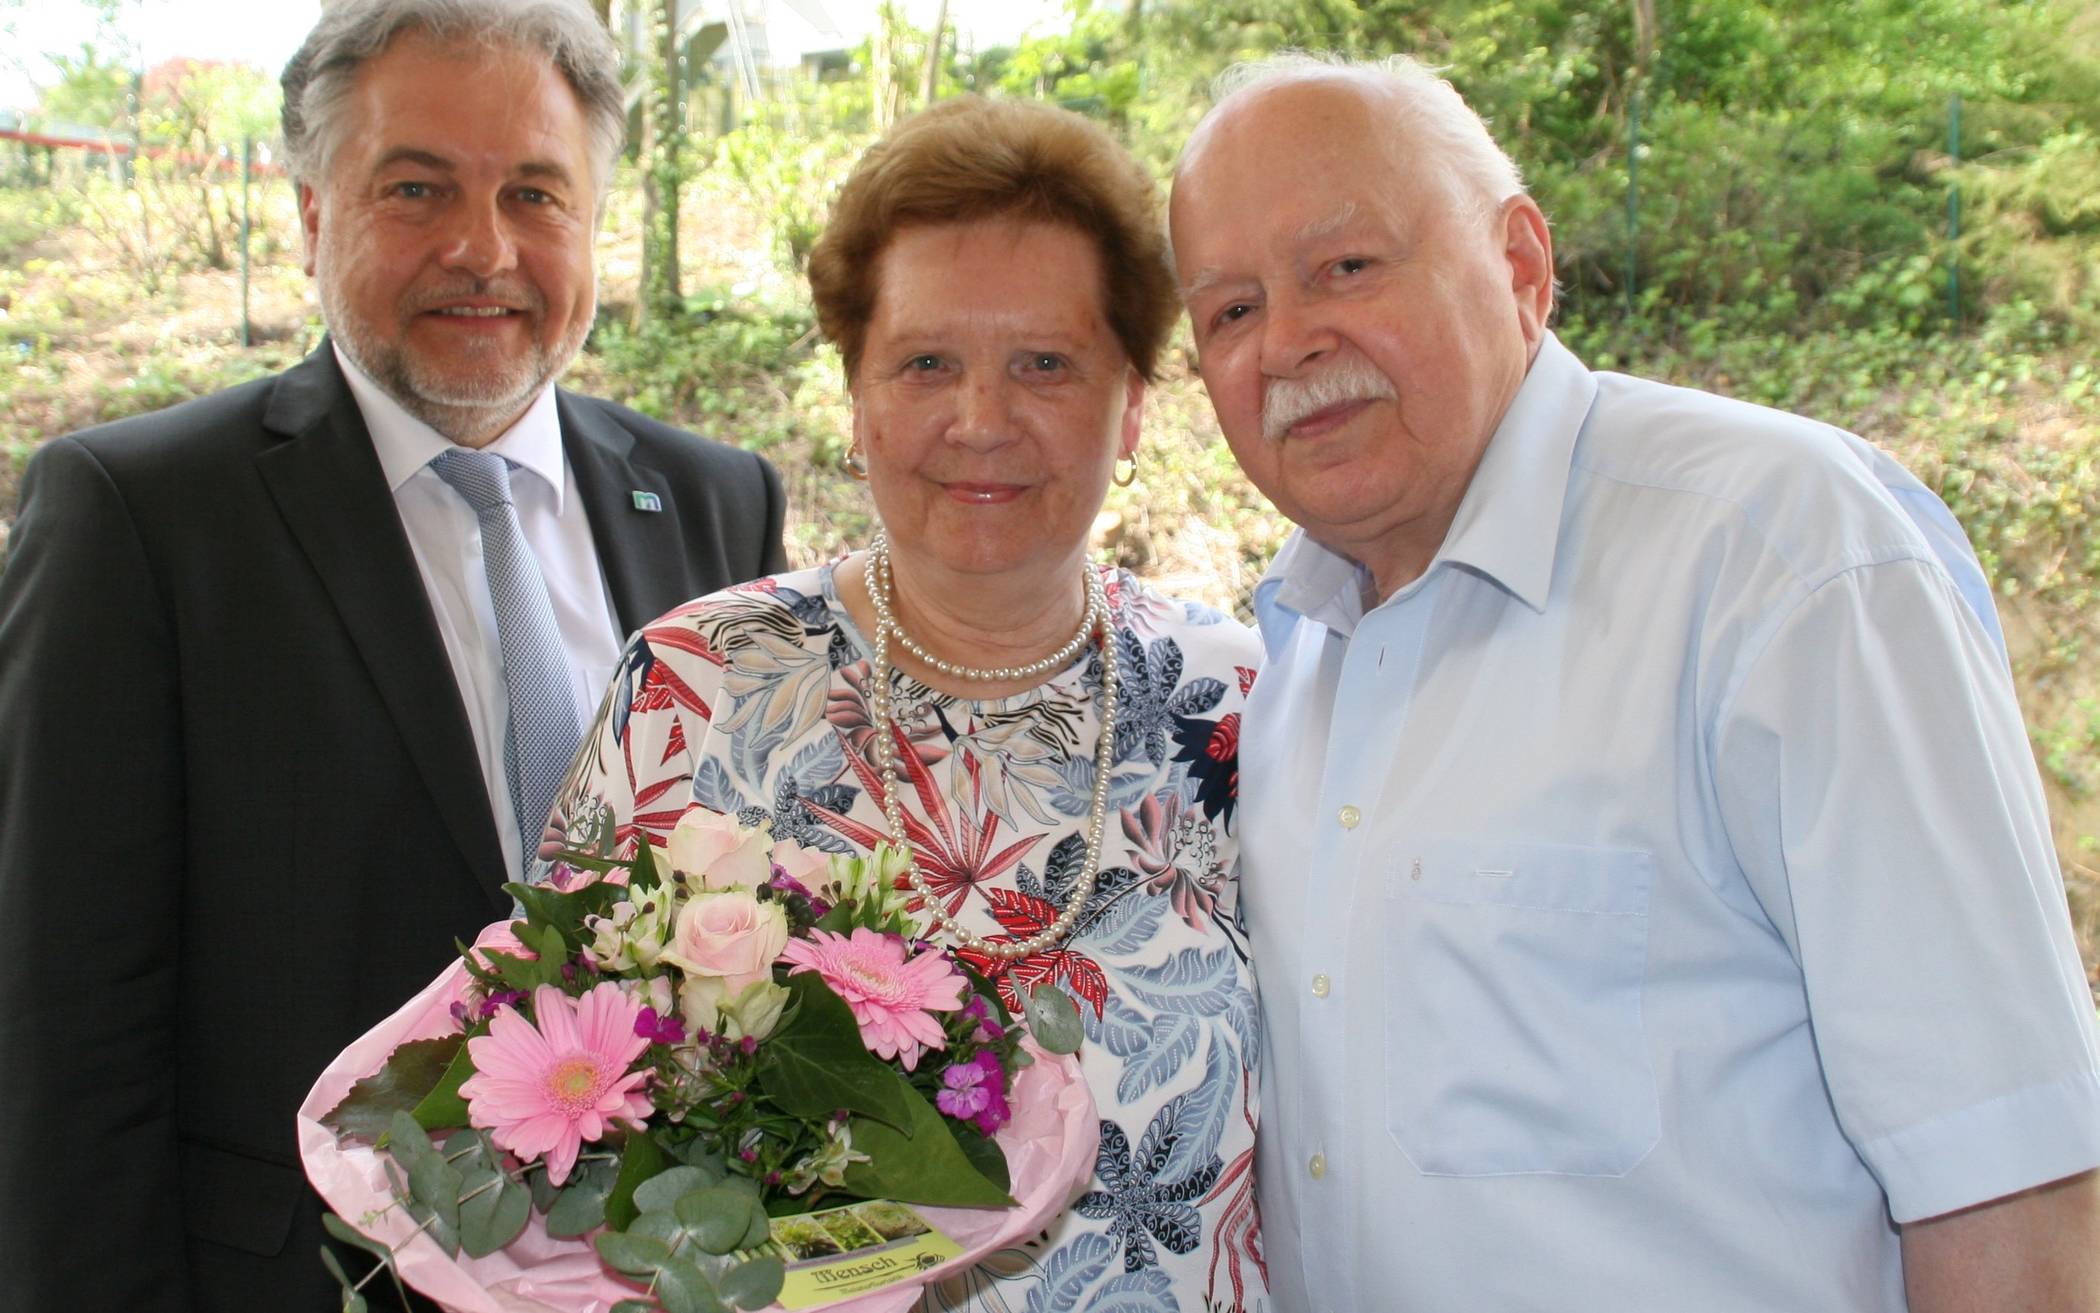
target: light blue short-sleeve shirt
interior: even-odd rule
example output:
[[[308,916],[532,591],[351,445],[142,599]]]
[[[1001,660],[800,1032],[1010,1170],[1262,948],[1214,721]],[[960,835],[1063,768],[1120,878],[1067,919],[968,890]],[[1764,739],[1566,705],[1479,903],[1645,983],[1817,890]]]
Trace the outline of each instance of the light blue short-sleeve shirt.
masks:
[[[1878,1313],[1904,1309],[1897,1227],[2100,1165],[2100,1058],[2043,802],[1984,579],[1945,507],[1883,454],[1826,425],[1696,392],[1588,370],[1550,336],[1485,455],[1442,548],[1423,576],[1367,610],[1364,571],[1300,536],[1287,545],[1256,594],[1268,659],[1249,703],[1242,753],[1243,894],[1265,981],[1261,1207],[1281,1310],[1612,1310],[1616,1313]]]

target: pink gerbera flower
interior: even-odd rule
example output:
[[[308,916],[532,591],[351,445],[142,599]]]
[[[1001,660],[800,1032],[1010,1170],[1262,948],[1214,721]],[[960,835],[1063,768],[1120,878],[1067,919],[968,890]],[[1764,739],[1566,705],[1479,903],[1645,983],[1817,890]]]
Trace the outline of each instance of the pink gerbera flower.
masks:
[[[602,1139],[614,1119],[640,1127],[652,1106],[640,1087],[648,1078],[647,1070],[629,1072],[628,1067],[650,1042],[634,1030],[641,1004],[612,982],[604,982],[575,1000],[552,986],[540,986],[532,997],[536,1026],[511,1007],[503,1007],[492,1020],[490,1034],[467,1041],[476,1074],[461,1084],[473,1125],[491,1131],[498,1145],[526,1160],[545,1157],[550,1184],[560,1185],[567,1179],[583,1142]]]
[[[899,1059],[907,1070],[913,1069],[924,1049],[945,1047],[945,1032],[930,1013],[960,1008],[966,982],[942,953],[933,950],[911,957],[902,938],[861,927],[849,937],[814,929],[807,938],[790,939],[780,959],[793,964],[791,974],[814,970],[852,1009],[864,1043],[877,1057]]]

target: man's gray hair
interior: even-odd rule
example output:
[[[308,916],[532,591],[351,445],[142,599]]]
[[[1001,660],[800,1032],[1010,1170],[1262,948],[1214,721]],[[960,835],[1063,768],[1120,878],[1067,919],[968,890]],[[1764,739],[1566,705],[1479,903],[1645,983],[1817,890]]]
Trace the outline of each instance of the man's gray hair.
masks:
[[[569,84],[585,113],[595,187],[601,200],[611,181],[613,165],[625,139],[626,113],[618,50],[609,32],[583,0],[340,0],[325,7],[321,18],[282,72],[282,131],[294,181],[318,188],[346,129],[341,117],[361,64],[383,52],[396,36],[413,28],[449,45],[478,45],[489,50],[520,50],[544,54]]]
[[[1229,66],[1213,83],[1213,115],[1237,94],[1271,86],[1325,80],[1345,81],[1384,94],[1395,109],[1399,127],[1449,173],[1458,201],[1479,206],[1484,213],[1526,190],[1519,169],[1495,141],[1486,124],[1438,70],[1410,56],[1397,54],[1374,60],[1354,60],[1336,54],[1287,51],[1262,59]]]

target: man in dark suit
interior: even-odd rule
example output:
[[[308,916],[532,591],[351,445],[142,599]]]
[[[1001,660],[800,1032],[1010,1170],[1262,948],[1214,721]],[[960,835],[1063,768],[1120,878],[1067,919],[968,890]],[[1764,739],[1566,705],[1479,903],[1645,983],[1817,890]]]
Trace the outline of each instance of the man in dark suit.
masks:
[[[329,341],[285,375],[49,443],[29,466],[0,593],[0,1199],[0,1307],[257,1312],[334,1308],[315,1203],[297,1164],[293,1112],[336,1051],[425,985],[464,938],[511,907],[500,886],[528,868],[545,801],[522,784],[531,754],[564,756],[618,658],[619,636],[687,598],[781,568],[782,487],[764,461],[552,386],[592,322],[594,220],[625,121],[612,43],[581,0],[341,0],[286,70],[286,134]],[[460,452],[494,469],[503,494],[480,504],[444,469]],[[526,649],[513,587],[525,580],[542,649]],[[529,746],[524,722],[549,715],[568,729]]]

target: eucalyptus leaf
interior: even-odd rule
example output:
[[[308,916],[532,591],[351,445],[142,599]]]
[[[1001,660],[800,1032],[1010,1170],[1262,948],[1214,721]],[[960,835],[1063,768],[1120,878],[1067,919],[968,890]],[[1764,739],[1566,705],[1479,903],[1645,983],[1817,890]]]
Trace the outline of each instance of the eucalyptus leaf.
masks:
[[[348,1277],[334,1253],[324,1245],[319,1252],[325,1268],[340,1285],[343,1298],[341,1307],[344,1313],[362,1313],[365,1308],[365,1300]]]
[[[627,1275],[648,1278],[671,1256],[670,1247],[659,1239],[614,1231],[597,1236],[593,1244],[603,1260],[617,1271]]]
[[[736,1248],[740,1250],[755,1249],[764,1244],[770,1239],[770,1219],[762,1204],[754,1210],[745,1234]]]
[[[685,1244],[693,1242],[693,1238],[674,1212],[666,1211],[643,1212],[627,1230],[628,1234],[648,1237],[660,1241],[674,1251]]]
[[[661,1313],[659,1306],[654,1301],[635,1299],[633,1300],[622,1300],[612,1306],[611,1313]]]
[[[469,1196],[461,1201],[460,1224],[462,1246],[471,1257],[485,1257],[515,1240],[524,1231],[530,1215],[530,1196],[525,1186],[501,1173],[492,1172],[477,1184],[470,1181]]]
[[[814,1120],[844,1109],[902,1130],[910,1124],[911,1113],[903,1098],[909,1088],[894,1069],[867,1051],[850,1008],[812,972],[789,977],[792,1014],[758,1051],[758,1079],[763,1089],[786,1113]]]
[[[617,1230],[631,1225],[639,1213],[633,1199],[636,1189],[645,1182],[661,1173],[665,1165],[664,1154],[651,1136],[639,1131],[630,1131],[624,1141],[617,1178],[604,1208],[607,1223]]]
[[[333,1213],[325,1212],[321,1216],[321,1223],[326,1233],[340,1242],[373,1255],[385,1263],[392,1263],[392,1249],[387,1243],[365,1235]]]
[[[683,1258],[674,1256],[668,1259],[657,1268],[654,1291],[668,1313],[726,1313],[727,1307],[718,1294],[712,1281],[698,1266]]]
[[[709,1254],[722,1255],[739,1248],[751,1225],[752,1214],[762,1211],[750,1196],[741,1191],[722,1187],[716,1187],[683,1197],[677,1203],[676,1211],[679,1221],[694,1232],[698,1245]]]
[[[546,1209],[545,1225],[550,1236],[565,1238],[582,1236],[605,1222],[606,1203],[619,1177],[619,1163],[613,1160],[597,1160],[579,1164],[579,1170],[569,1178],[569,1183],[551,1196],[553,1202]],[[543,1171],[534,1175],[536,1184],[547,1180]]]
[[[464,1052],[463,1036],[451,1036],[435,1039],[410,1041],[397,1047],[379,1071],[357,1082],[340,1102],[320,1119],[323,1125],[341,1135],[376,1143],[387,1130],[394,1112],[412,1109],[437,1086],[456,1054]]]
[[[1005,1189],[985,1177],[962,1150],[942,1116],[916,1090],[903,1086],[912,1114],[909,1135],[869,1118],[854,1118],[851,1127],[853,1149],[871,1155],[872,1161],[852,1165],[845,1174],[846,1189],[862,1197],[895,1199],[906,1203],[967,1207],[1002,1207],[1014,1204]]]
[[[1046,1051],[1055,1054],[1071,1054],[1077,1052],[1084,1038],[1084,1032],[1077,1006],[1064,991],[1052,985],[1042,984],[1021,995],[1029,1030],[1038,1045]]]
[[[738,1308],[753,1310],[765,1307],[777,1298],[784,1284],[785,1265],[778,1257],[767,1255],[749,1260],[725,1274],[719,1285],[719,1294],[724,1301]]]
[[[634,1189],[633,1200],[635,1207],[642,1212],[671,1212],[684,1195],[705,1189],[712,1184],[701,1169],[688,1166],[676,1166],[651,1177]]]
[[[434,1158],[442,1161],[424,1129],[405,1111],[398,1111],[390,1118],[385,1146],[392,1157],[405,1169],[412,1169],[417,1161]]]

